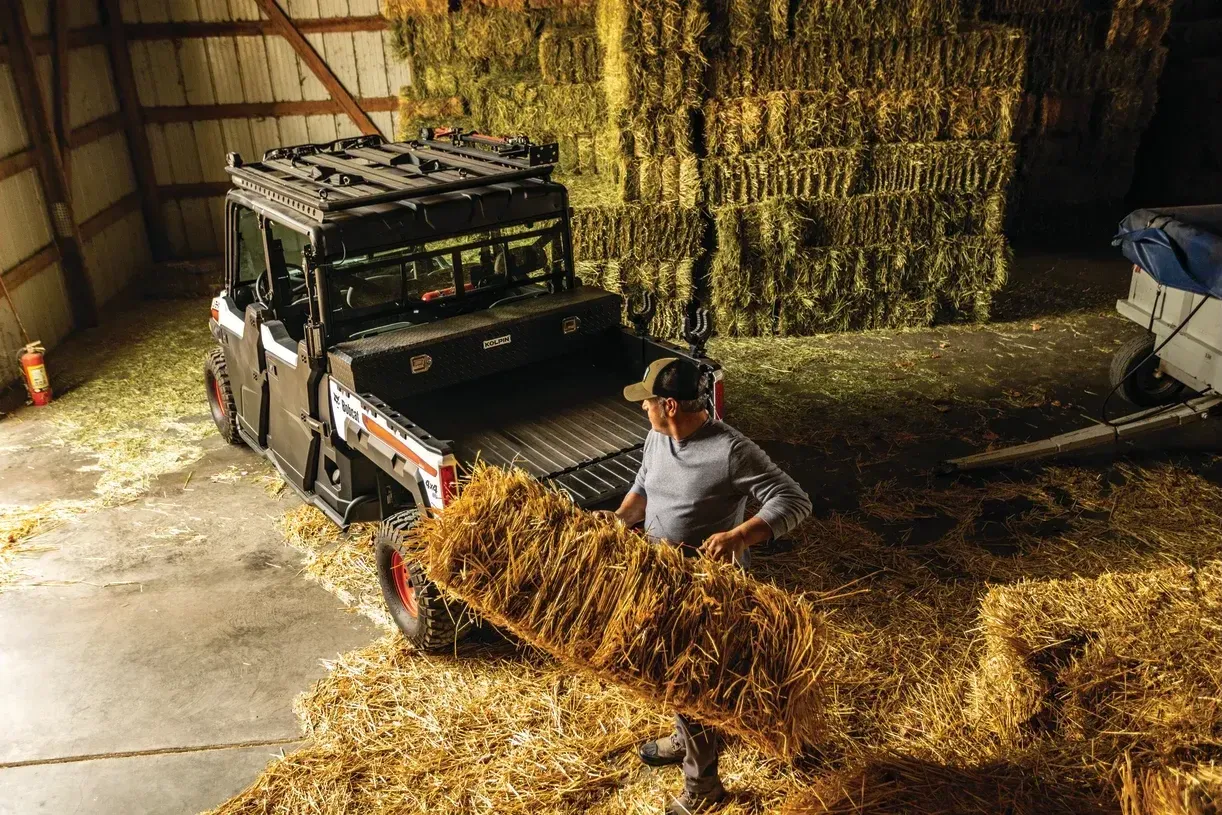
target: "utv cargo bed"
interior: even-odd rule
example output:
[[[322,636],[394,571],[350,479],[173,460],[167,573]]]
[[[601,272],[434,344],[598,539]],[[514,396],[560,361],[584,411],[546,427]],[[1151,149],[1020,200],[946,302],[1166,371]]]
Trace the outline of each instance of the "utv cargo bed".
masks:
[[[446,389],[423,403],[397,406],[437,437],[451,440],[456,456],[466,465],[478,460],[498,466],[518,466],[540,480],[556,483],[584,507],[621,496],[631,486],[641,462],[641,449],[649,429],[649,421],[638,404],[626,402],[621,392],[632,376],[597,367],[576,357],[566,357]]]

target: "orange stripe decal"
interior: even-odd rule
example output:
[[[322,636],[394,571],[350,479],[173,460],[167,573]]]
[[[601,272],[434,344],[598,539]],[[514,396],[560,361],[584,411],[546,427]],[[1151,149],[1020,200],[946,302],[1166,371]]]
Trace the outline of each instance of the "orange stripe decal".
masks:
[[[413,462],[431,477],[437,477],[437,469],[426,462],[403,442],[386,429],[366,415],[362,417],[362,422],[365,428],[373,435]]]

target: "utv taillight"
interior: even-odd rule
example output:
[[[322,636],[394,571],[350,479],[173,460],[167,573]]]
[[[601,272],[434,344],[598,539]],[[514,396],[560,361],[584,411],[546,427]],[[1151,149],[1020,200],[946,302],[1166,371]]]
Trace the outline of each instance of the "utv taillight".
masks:
[[[439,472],[439,476],[441,488],[442,504],[443,507],[449,504],[457,494],[457,475],[455,465],[448,465],[440,468]]]
[[[219,318],[220,314],[219,310],[216,306],[212,306],[210,311],[212,320],[219,323]]]
[[[724,417],[724,380],[718,375],[714,383],[713,396],[715,419],[721,419]]]

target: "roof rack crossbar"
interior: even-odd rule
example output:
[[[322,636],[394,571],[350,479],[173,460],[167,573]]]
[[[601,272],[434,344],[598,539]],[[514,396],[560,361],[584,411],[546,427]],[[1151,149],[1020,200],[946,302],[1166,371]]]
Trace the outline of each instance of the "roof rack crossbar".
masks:
[[[421,177],[418,175],[414,177],[408,174],[389,170],[383,167],[363,165],[351,160],[331,155],[315,154],[301,158],[306,163],[328,167],[394,186],[408,186]]]
[[[283,172],[304,183],[312,186],[306,190],[296,189],[285,179],[277,179],[307,202],[313,203],[338,192],[342,197],[354,197],[360,193],[356,188],[359,184],[346,184],[326,183],[320,178],[312,174],[310,170],[298,163],[302,159],[298,157],[292,160],[284,159],[274,159],[262,163],[266,167]],[[276,178],[272,173],[248,168],[264,177]]]

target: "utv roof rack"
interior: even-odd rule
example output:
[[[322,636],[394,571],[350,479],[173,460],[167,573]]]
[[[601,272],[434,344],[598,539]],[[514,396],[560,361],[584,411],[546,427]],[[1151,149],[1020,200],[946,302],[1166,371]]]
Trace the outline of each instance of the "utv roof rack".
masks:
[[[549,179],[560,154],[556,144],[535,145],[525,136],[498,138],[449,128],[423,129],[418,140],[406,142],[386,142],[379,134],[342,139],[326,144],[306,144],[268,150],[260,162],[246,164],[238,153],[228,153],[226,170],[236,187],[251,190],[321,221],[333,213],[527,179]]]

